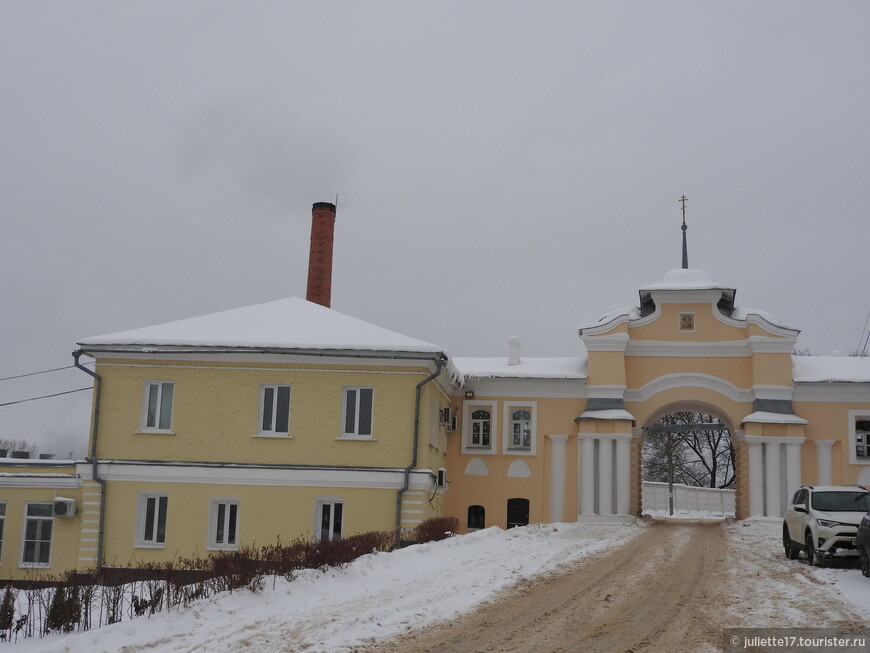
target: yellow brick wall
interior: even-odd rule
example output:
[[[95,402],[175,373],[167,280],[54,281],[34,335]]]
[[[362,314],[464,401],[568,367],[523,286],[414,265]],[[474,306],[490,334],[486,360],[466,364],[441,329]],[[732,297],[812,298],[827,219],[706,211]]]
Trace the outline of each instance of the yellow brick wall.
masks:
[[[415,386],[428,372],[419,368],[284,365],[218,365],[202,363],[153,363],[115,361],[97,366],[103,378],[97,457],[101,459],[232,462],[262,464],[315,464],[404,467],[410,462]],[[373,441],[340,441],[343,392],[345,385],[374,387]],[[290,438],[254,437],[258,429],[261,384],[290,384]],[[139,433],[145,381],[173,381],[172,434]]]
[[[78,566],[80,532],[82,527],[82,492],[80,488],[19,488],[1,487],[0,492],[0,502],[7,504],[0,557],[0,579],[10,579],[58,575],[67,570]],[[79,514],[70,518],[53,518],[50,551],[49,568],[29,568],[21,566],[26,506],[27,502],[39,502],[52,503],[57,496],[76,499]],[[21,468],[0,469],[0,471],[12,471],[12,473],[22,473]]]
[[[396,491],[391,489],[334,488],[324,487],[287,487],[186,483],[160,483],[116,481],[108,483],[106,523],[111,524],[105,538],[105,564],[111,566],[168,561],[197,554],[208,555],[210,500],[218,498],[239,500],[238,537],[240,545],[266,545],[279,541],[287,543],[298,537],[311,538],[314,534],[315,515],[318,497],[335,497],[343,501],[343,536],[376,530],[390,532],[394,530]],[[161,548],[136,547],[139,495],[143,492],[161,492],[168,496],[165,546]]]

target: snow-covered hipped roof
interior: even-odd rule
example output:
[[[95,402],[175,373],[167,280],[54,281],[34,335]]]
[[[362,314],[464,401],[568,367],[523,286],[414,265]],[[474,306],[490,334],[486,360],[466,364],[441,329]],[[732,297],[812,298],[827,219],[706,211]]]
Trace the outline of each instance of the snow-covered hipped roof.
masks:
[[[360,350],[386,352],[440,353],[444,350],[437,345],[403,335],[297,297],[293,297],[274,301],[122,332],[82,339],[78,344],[85,350],[115,347],[148,347],[245,348],[317,350]]]
[[[655,283],[640,288],[640,292],[659,290],[699,290],[708,289],[729,290],[734,292],[734,289],[724,285],[716,283],[708,274],[700,270],[688,268],[690,269],[675,269],[667,272]]]
[[[828,356],[793,356],[793,381],[798,382],[853,382],[866,383],[870,382],[870,357]]]
[[[473,378],[549,378],[554,379],[587,378],[587,357],[556,357],[538,358],[522,357],[520,364],[508,365],[508,357],[486,358],[456,358],[452,361],[464,379]]]

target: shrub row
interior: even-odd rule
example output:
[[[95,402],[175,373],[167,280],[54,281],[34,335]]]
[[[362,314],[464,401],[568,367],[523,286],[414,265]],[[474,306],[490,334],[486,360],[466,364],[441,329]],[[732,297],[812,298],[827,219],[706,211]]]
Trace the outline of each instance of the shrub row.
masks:
[[[7,587],[0,602],[0,640],[16,640],[22,637],[42,636],[49,633],[89,629],[187,604],[220,592],[246,588],[256,592],[264,588],[267,578],[271,577],[273,584],[278,576],[291,580],[296,572],[303,569],[322,569],[345,566],[363,554],[393,551],[396,537],[393,532],[369,532],[338,540],[316,542],[300,538],[286,544],[278,543],[265,546],[249,546],[208,556],[196,556],[168,562],[122,567],[106,567],[99,573],[69,572],[49,580],[53,587],[45,587],[44,581],[20,588]],[[458,528],[456,517],[429,519],[403,535],[402,541],[414,544],[440,540],[452,535]]]

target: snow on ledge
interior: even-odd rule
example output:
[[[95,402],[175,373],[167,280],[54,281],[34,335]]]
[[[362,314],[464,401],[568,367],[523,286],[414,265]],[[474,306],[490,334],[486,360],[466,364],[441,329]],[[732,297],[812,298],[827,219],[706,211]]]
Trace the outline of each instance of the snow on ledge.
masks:
[[[621,409],[610,409],[606,410],[599,410],[585,411],[576,419],[583,420],[589,419],[610,420],[624,420],[633,421],[636,419],[628,412]]]
[[[808,421],[793,414],[776,413],[761,411],[757,411],[743,418],[742,422],[757,423],[788,424],[796,424],[807,425]]]

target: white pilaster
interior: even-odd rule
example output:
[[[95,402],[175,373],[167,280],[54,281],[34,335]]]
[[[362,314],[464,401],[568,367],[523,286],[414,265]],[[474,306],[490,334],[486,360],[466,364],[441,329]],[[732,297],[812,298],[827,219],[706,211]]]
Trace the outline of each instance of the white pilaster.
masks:
[[[604,436],[599,438],[598,467],[598,502],[599,506],[598,515],[604,515],[613,514],[613,502],[612,498],[613,492],[613,438]]]
[[[594,434],[579,434],[580,446],[580,477],[579,481],[580,489],[580,515],[593,515],[595,512],[595,466],[594,453],[595,438]]]
[[[764,476],[762,452],[762,438],[758,436],[745,435],[745,441],[748,445],[749,489],[749,516],[762,516],[764,512]]]
[[[781,460],[781,442],[770,438],[767,438],[764,444],[765,450],[765,480],[766,516],[781,516],[781,476],[780,472]]]
[[[565,483],[566,463],[566,449],[567,435],[548,435],[551,442],[550,496],[550,509],[549,522],[564,522]]]
[[[816,485],[832,485],[832,447],[837,440],[831,439],[823,439],[819,440],[815,440],[817,459],[817,472]]]
[[[615,436],[616,444],[616,513],[622,515],[628,515],[630,510],[630,446],[632,438],[632,434],[620,434]]]
[[[786,449],[786,484],[785,488],[786,496],[781,498],[780,508],[782,509],[787,502],[789,497],[802,485],[802,478],[801,467],[802,463],[801,448],[805,440],[803,437],[787,437],[782,439]]]

